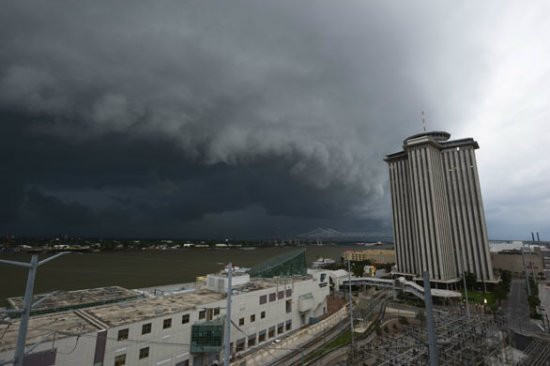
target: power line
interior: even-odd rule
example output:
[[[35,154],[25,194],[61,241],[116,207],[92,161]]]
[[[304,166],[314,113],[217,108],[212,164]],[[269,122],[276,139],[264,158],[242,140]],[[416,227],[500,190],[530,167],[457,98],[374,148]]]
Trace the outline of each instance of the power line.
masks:
[[[4,330],[4,331],[0,337],[0,340],[3,339],[3,338],[7,332],[7,331],[12,324],[13,323],[8,323],[5,329]]]
[[[73,353],[76,349],[80,338],[80,335],[78,335],[74,346],[72,350],[70,352],[64,353],[66,352],[62,352],[58,350],[57,351],[57,352],[64,355],[68,355]]]

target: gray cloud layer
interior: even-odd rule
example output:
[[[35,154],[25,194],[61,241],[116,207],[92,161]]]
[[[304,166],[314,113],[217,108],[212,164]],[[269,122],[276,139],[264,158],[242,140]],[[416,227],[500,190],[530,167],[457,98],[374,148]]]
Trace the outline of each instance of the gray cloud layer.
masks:
[[[484,83],[492,67],[488,45],[494,42],[493,25],[499,25],[500,8],[495,4],[410,3],[305,1],[301,2],[165,2],[160,3],[76,2],[8,2],[0,15],[0,103],[2,110],[2,135],[9,139],[2,149],[5,174],[18,173],[2,188],[8,208],[0,218],[8,231],[63,232],[108,235],[218,235],[231,230],[238,235],[272,235],[306,231],[312,226],[326,225],[349,230],[389,232],[389,203],[384,155],[397,149],[405,136],[420,130],[419,112],[423,109],[428,112],[428,128],[469,134],[463,123],[484,93]]]

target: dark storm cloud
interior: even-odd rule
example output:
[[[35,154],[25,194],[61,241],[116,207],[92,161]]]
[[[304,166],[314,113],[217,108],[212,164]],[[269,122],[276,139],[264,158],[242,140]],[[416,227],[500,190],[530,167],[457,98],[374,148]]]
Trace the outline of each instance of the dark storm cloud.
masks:
[[[43,222],[46,227],[50,223],[67,226],[79,226],[93,223],[93,214],[91,210],[77,202],[65,203],[55,197],[44,195],[36,189],[30,189],[26,194],[26,201],[24,207],[29,210],[30,215],[37,215],[37,222]]]
[[[292,216],[295,220],[337,218],[347,214],[348,205],[353,204],[351,190],[344,186],[337,190],[325,190],[313,187],[288,174],[289,164],[277,159],[264,159],[242,166],[230,166],[222,163],[208,165],[195,163],[186,158],[172,141],[161,139],[128,139],[117,133],[102,136],[100,146],[95,138],[75,142],[30,131],[32,119],[19,118],[16,123],[4,123],[0,127],[3,136],[18,137],[7,141],[3,146],[5,169],[14,177],[23,177],[27,183],[27,191],[23,192],[24,184],[13,184],[12,180],[5,180],[2,190],[13,204],[4,206],[5,222],[27,233],[55,232],[84,233],[88,235],[120,235],[122,229],[125,235],[155,235],[150,233],[175,232],[184,236],[187,231],[179,229],[182,223],[202,219],[207,213],[244,210],[253,205],[261,205],[264,216]],[[210,235],[225,235],[203,224],[203,233]],[[4,113],[6,122],[18,117]],[[136,227],[143,227],[146,222],[146,229],[136,231]],[[240,230],[241,235],[248,235],[247,230]],[[243,227],[254,221],[249,218]],[[194,236],[200,236],[200,231],[195,231]]]
[[[429,2],[407,5],[358,1],[342,2],[163,2],[159,3],[91,2],[29,2],[6,2],[0,15],[0,95],[3,174],[13,178],[2,180],[2,198],[7,202],[0,218],[6,229],[22,231],[39,219],[32,212],[51,212],[78,217],[79,232],[91,234],[96,230],[115,235],[184,235],[188,232],[209,234],[216,225],[245,234],[267,232],[270,224],[279,225],[283,234],[307,231],[316,223],[349,230],[389,226],[389,203],[384,155],[397,149],[405,136],[419,131],[419,110],[428,111],[428,128],[454,131],[480,95],[481,77],[488,67],[482,49],[494,9],[489,2],[481,6],[459,6]],[[52,232],[65,230],[59,221],[49,223]]]

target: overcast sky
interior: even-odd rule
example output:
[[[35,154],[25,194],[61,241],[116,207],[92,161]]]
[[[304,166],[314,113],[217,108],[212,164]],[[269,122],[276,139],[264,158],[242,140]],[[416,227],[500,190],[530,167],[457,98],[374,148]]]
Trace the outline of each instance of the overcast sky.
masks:
[[[321,226],[343,231],[360,231],[376,237],[391,234],[391,215],[387,167],[382,157],[400,149],[404,137],[422,131],[420,111],[425,110],[428,130],[447,130],[453,138],[472,137],[479,141],[478,163],[490,239],[529,237],[531,231],[539,231],[543,239],[550,239],[550,154],[546,146],[550,133],[550,1],[482,1],[293,1],[183,1],[139,2],[3,1],[0,21],[0,234],[147,237],[269,237],[295,235]]]

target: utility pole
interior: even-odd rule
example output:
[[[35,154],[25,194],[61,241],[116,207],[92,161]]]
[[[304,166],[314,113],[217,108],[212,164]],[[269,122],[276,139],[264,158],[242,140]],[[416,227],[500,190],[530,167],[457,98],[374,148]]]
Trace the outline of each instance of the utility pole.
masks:
[[[439,366],[438,357],[438,353],[436,339],[436,334],[434,321],[433,314],[433,307],[432,300],[430,283],[429,272],[425,271],[423,274],[424,292],[424,296],[426,312],[426,317],[428,337],[429,362],[430,366]]]
[[[461,261],[462,273],[463,284],[465,293],[465,298],[466,304],[465,302],[466,310],[466,314],[468,319],[470,319],[470,312],[469,305],[468,292],[466,278],[466,273],[465,268],[464,259],[462,255],[462,251],[460,249],[460,245],[459,247],[459,256]]]
[[[224,366],[229,366],[230,362],[230,355],[231,351],[230,346],[231,317],[231,308],[232,286],[232,263],[230,262],[227,266],[227,296],[226,315],[226,319],[224,337]]]
[[[532,246],[529,247],[529,251],[530,257],[529,255],[531,269],[535,286],[537,286],[536,274],[534,269],[533,262],[533,246]],[[534,246],[534,244],[535,240],[533,232],[532,233],[532,240]],[[538,233],[537,234],[538,236]]]
[[[50,261],[68,253],[69,252],[62,252],[38,262],[38,255],[32,255],[30,263],[19,262],[6,260],[0,260],[0,264],[6,264],[24,267],[29,269],[25,292],[24,296],[23,307],[20,311],[21,316],[16,346],[15,356],[12,361],[15,366],[23,366],[24,361],[26,338],[28,328],[28,324],[32,307],[39,303],[32,304],[33,291],[36,274],[38,267]],[[46,298],[42,298],[39,302],[41,302]]]
[[[534,269],[533,260],[533,248],[531,247],[529,247],[529,258],[531,270],[534,282],[535,287],[537,287],[537,283],[536,274]]]
[[[522,258],[524,270],[526,281],[528,296],[531,296],[531,291],[530,287],[529,276],[526,265],[525,261],[524,248],[524,244],[522,240],[522,249],[521,247]]]
[[[351,281],[351,258],[348,258],[348,272],[349,294],[349,307],[350,319],[351,341],[351,347],[352,361],[354,358],[354,349],[355,345],[354,338],[354,333],[353,312],[352,296]]]

